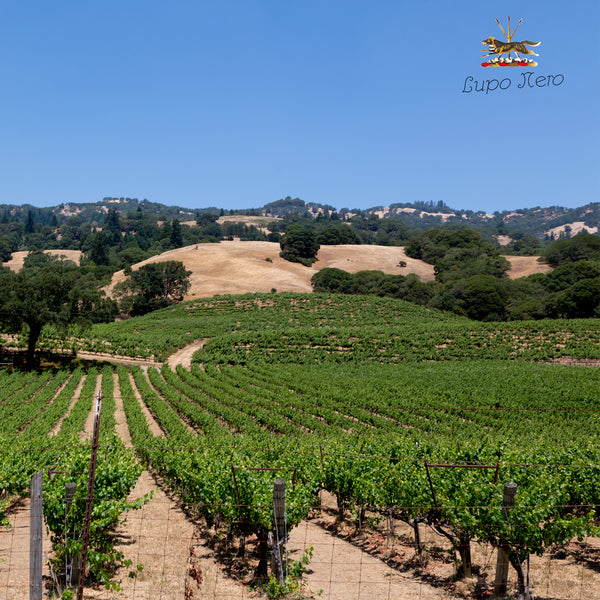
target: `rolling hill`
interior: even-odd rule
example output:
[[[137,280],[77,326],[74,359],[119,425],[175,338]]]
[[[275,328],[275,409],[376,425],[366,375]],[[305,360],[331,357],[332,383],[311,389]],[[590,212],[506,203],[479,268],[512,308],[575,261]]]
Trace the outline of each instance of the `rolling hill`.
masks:
[[[352,273],[364,270],[380,270],[387,274],[415,274],[423,281],[434,281],[433,266],[422,261],[407,257],[402,247],[366,245],[350,245],[322,246],[318,254],[318,261],[310,267],[286,261],[279,256],[280,247],[278,243],[264,242],[223,241],[217,244],[200,244],[168,251],[134,265],[133,270],[145,264],[173,260],[181,261],[191,273],[191,289],[186,299],[228,294],[240,294],[252,292],[268,292],[274,289],[281,292],[312,292],[310,279],[319,270],[328,267],[339,268]],[[512,257],[507,257],[513,266],[508,276],[514,278],[551,270],[548,266],[537,262],[537,257]],[[115,273],[108,291],[110,293],[115,284],[124,280],[125,276],[122,270]],[[400,260],[406,262],[406,267],[399,267]]]

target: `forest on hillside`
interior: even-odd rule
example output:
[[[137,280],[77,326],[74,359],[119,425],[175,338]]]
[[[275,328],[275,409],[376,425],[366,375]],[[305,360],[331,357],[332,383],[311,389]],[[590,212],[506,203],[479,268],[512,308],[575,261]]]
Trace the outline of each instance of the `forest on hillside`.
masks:
[[[340,213],[329,207],[314,207],[298,199],[287,198],[269,205],[249,219],[217,209],[197,211],[192,215],[144,202],[104,203],[101,213],[71,213],[62,206],[59,213],[31,207],[15,210],[5,207],[0,220],[0,259],[5,263],[16,250],[30,253],[20,274],[1,268],[0,317],[5,331],[18,333],[26,327],[30,358],[42,329],[48,322],[65,326],[113,319],[120,312],[123,317],[141,314],[182,300],[189,287],[189,272],[180,264],[149,265],[133,271],[131,266],[169,250],[190,245],[230,240],[279,242],[283,258],[309,265],[316,261],[319,248],[326,245],[367,244],[403,246],[408,256],[432,264],[436,275],[434,282],[423,282],[415,275],[391,275],[375,270],[352,273],[330,268],[321,269],[312,277],[313,291],[391,297],[482,321],[537,320],[547,318],[587,318],[600,316],[600,236],[585,232],[572,236],[567,231],[557,240],[510,229],[504,220],[484,229],[459,227],[448,220],[433,228],[418,228],[398,216],[381,217],[375,212]],[[537,255],[554,270],[514,280],[507,278],[509,264],[503,254]],[[102,290],[114,272],[123,268],[128,279],[118,290],[117,300],[107,298]],[[79,265],[46,257],[40,251],[52,249],[77,250],[83,254]],[[422,206],[422,210],[450,211],[445,205]],[[499,245],[500,231],[508,243]]]

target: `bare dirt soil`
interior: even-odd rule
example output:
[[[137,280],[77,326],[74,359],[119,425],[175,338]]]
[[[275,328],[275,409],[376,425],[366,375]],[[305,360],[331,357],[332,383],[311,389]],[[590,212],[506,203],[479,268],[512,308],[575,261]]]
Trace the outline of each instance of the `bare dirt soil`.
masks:
[[[160,482],[145,469],[130,495],[130,499],[139,498],[150,492],[154,493],[152,499],[142,509],[129,513],[125,522],[120,525],[117,531],[118,543],[116,547],[124,553],[126,560],[131,560],[133,564],[117,573],[117,578],[121,580],[122,591],[107,596],[115,600],[163,600],[182,599],[211,600],[219,598],[244,598],[245,588],[225,575],[201,539],[196,534],[196,525],[183,511],[178,502],[166,494]],[[99,590],[96,598],[107,597],[105,592]],[[143,570],[138,570],[136,565],[143,565]],[[135,573],[136,577],[130,577],[128,573]]]
[[[491,598],[495,574],[497,554],[493,548],[486,544],[470,543],[473,565],[473,577],[455,581],[456,568],[453,561],[449,542],[422,524],[420,531],[425,550],[421,555],[417,554],[413,530],[408,525],[395,521],[392,535],[389,521],[380,516],[367,513],[367,526],[357,533],[354,516],[347,511],[343,522],[337,518],[337,504],[333,495],[322,493],[322,512],[312,522],[351,544],[388,565],[403,576],[434,588],[440,594],[438,598]],[[547,551],[542,557],[532,556],[529,564],[530,585],[534,598],[546,600],[600,600],[600,538],[585,538],[581,542],[573,541],[565,547]],[[516,571],[511,567],[509,571],[508,590],[510,598],[516,597]],[[422,594],[428,590],[422,586],[413,597],[431,597]],[[405,598],[391,594],[388,598]],[[354,573],[354,580],[361,575]]]
[[[208,340],[206,337],[198,340],[179,350],[167,358],[168,366],[174,371],[178,365],[180,365],[189,370],[191,366],[194,353],[202,348]]]
[[[211,600],[219,598],[247,598],[244,586],[225,575],[204,541],[198,534],[196,523],[184,513],[178,501],[165,492],[163,483],[145,469],[128,497],[132,500],[152,492],[153,498],[139,511],[130,512],[117,530],[118,543],[116,548],[123,552],[126,560],[132,561],[132,565],[118,573],[122,588],[120,592],[111,594],[110,598],[116,600],[161,600],[182,599]],[[123,407],[123,401],[118,384],[118,377],[114,374],[116,410],[115,414],[116,430],[123,440],[126,447],[131,448],[132,444]],[[162,431],[144,404],[132,379],[135,395],[143,409],[151,431],[155,436],[164,437]],[[106,592],[100,590],[92,597],[99,598],[106,597]],[[137,565],[143,565],[143,570],[138,570]]]
[[[0,526],[0,600],[26,600],[29,596],[29,558],[30,536],[30,498],[22,498],[7,511],[11,527],[7,529]],[[47,551],[50,547],[50,541],[45,526],[43,532],[43,548]],[[43,577],[49,577],[49,570],[47,564],[43,560]]]
[[[343,538],[323,528],[317,520],[307,520],[298,525],[291,533],[288,546],[289,558],[298,561],[306,548],[312,548],[312,555],[305,578],[307,589],[316,597],[332,600],[342,600],[363,598],[371,600],[411,600],[416,597],[425,600],[441,599],[445,600],[456,597],[441,586],[435,587],[410,571],[394,569],[378,558],[369,554]]]
[[[77,401],[80,397],[81,390],[86,379],[87,375],[84,375],[80,380],[77,386],[74,391],[73,396],[67,410],[59,420],[50,433],[50,437],[53,437],[59,433],[61,427],[63,422],[67,417],[70,413]]]
[[[554,235],[556,239],[562,234],[566,233],[568,227],[571,236],[574,236],[581,232],[585,230],[589,233],[597,233],[598,228],[594,226],[587,226],[584,221],[578,221],[565,224],[548,230],[544,232],[547,235]]]
[[[89,412],[84,425],[84,429],[79,434],[80,439],[82,442],[86,441],[91,441],[93,437],[94,425],[95,417],[96,403],[92,401],[92,406]],[[102,374],[97,375],[95,390],[94,391],[94,399],[101,388]]]
[[[150,366],[160,368],[163,364],[150,359],[136,358],[125,356],[113,355],[106,353],[95,353],[83,351],[77,351],[77,357],[86,360],[91,360],[104,361],[116,364],[122,364],[128,366],[137,366],[146,367]]]
[[[149,427],[151,434],[155,437],[164,437],[164,433],[159,425],[144,402],[140,393],[136,385],[132,374],[130,372],[129,377],[131,385],[134,391],[135,396],[140,405]]]

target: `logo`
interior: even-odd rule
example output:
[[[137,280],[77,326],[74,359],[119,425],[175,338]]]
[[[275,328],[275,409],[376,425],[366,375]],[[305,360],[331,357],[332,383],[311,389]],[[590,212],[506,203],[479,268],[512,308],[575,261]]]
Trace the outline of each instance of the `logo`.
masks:
[[[527,47],[538,47],[541,42],[534,42],[526,40],[519,42],[513,42],[512,40],[522,21],[522,18],[511,33],[511,25],[510,16],[508,16],[508,33],[505,32],[497,17],[496,21],[508,41],[503,42],[490,37],[482,41],[483,45],[488,47],[481,52],[490,52],[481,57],[495,56],[487,62],[482,62],[480,66],[487,67],[534,67],[538,65],[534,60],[523,58],[519,54],[539,56]],[[513,52],[515,57],[510,56]]]
[[[541,42],[535,42],[526,40],[518,42],[512,40],[522,22],[522,18],[513,31],[511,27],[511,20],[509,15],[508,20],[508,35],[496,17],[496,21],[506,37],[506,42],[496,40],[493,36],[481,41],[486,48],[482,50],[482,58],[493,57],[480,65],[484,67],[535,67],[539,65],[533,60],[520,55],[526,55],[539,56],[530,48],[539,46]],[[562,74],[543,74],[537,75],[533,70],[524,70],[517,75],[517,85],[513,86],[513,80],[508,76],[480,81],[469,75],[465,78],[461,92],[467,94],[474,92],[479,93],[492,94],[496,93],[500,94],[511,88],[516,90],[560,87],[564,82],[566,77]]]

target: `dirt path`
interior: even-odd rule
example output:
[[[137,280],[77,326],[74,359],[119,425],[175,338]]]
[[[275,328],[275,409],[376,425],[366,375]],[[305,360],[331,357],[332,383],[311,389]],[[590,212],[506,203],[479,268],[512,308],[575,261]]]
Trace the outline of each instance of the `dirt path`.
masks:
[[[106,353],[96,353],[80,351],[77,356],[85,360],[93,360],[104,361],[129,366],[154,367],[158,369],[162,368],[163,363],[154,361],[149,359],[140,359],[117,355],[113,355]],[[184,368],[189,369],[191,365],[191,361],[194,353],[203,347],[208,340],[207,338],[202,338],[182,348],[169,356],[168,361],[169,367],[174,370],[176,366],[181,364]]]
[[[196,525],[185,515],[175,500],[165,493],[163,484],[158,481],[145,469],[128,498],[132,500],[153,492],[153,498],[140,510],[130,512],[117,531],[119,542],[116,549],[123,552],[126,560],[132,560],[132,565],[116,575],[121,580],[122,590],[117,594],[110,594],[111,599],[117,600],[184,599],[213,600],[219,598],[247,598],[245,588],[224,575],[214,559],[212,553],[198,534]],[[127,424],[117,375],[115,373],[115,412],[116,430],[128,448],[132,448],[131,437]],[[144,412],[154,436],[165,436],[143,402],[132,378],[134,392]],[[107,594],[90,592],[90,597],[104,598]],[[136,565],[143,565],[143,570],[139,571]],[[135,573],[137,577],[129,577],[130,572]]]
[[[113,355],[106,353],[96,353],[81,351],[77,351],[77,357],[85,360],[96,361],[104,361],[116,364],[121,364],[127,366],[155,367],[160,368],[162,367],[162,363],[147,359],[140,359],[118,355]]]
[[[59,387],[56,391],[51,400],[46,406],[47,409],[54,403],[63,390],[68,384],[73,376],[72,372],[66,379]],[[54,435],[54,427],[49,433],[50,437]],[[21,431],[25,429],[29,424],[21,428]],[[69,405],[69,411],[71,408],[71,402]],[[64,416],[64,414],[60,421],[61,423]]]
[[[72,410],[76,403],[80,397],[82,387],[83,387],[87,375],[83,375],[80,380],[74,391],[73,396],[67,410],[54,427],[49,434],[50,437],[53,437],[58,434],[61,428],[63,422],[68,416]]]
[[[144,471],[130,495],[131,500],[153,491],[155,495],[145,507],[128,514],[126,522],[120,525],[117,531],[120,542],[117,546],[131,562],[132,566],[118,573],[116,578],[121,580],[122,591],[110,595],[111,600],[182,600],[186,599],[207,600],[250,598],[244,587],[226,576],[221,570],[203,540],[196,535],[196,525],[186,516],[177,503],[166,494],[160,485],[148,471]],[[137,572],[136,578],[129,577],[129,571]],[[106,597],[105,593],[89,597]],[[137,571],[138,564],[143,565],[143,570]]]
[[[129,373],[130,382],[132,387],[134,391],[134,394],[140,405],[142,411],[146,419],[149,428],[151,432],[154,437],[166,437],[162,430],[160,426],[144,402],[140,393],[136,385],[132,374]]]
[[[305,578],[308,587],[313,594],[317,595],[322,590],[318,597],[323,600],[411,600],[417,598],[425,600],[448,599],[455,597],[442,589],[434,587],[414,575],[409,571],[401,572],[388,566],[383,562],[324,529],[313,521],[304,521],[291,532],[288,548],[291,560],[299,560],[306,548],[313,547],[313,555],[308,566],[309,571]]]
[[[451,544],[423,524],[420,529],[421,540],[427,550],[421,559],[415,552],[413,528],[400,521],[395,521],[393,535],[388,520],[373,523],[357,534],[353,515],[347,510],[344,523],[337,522],[337,503],[333,495],[321,492],[322,509],[320,516],[308,521],[308,530],[303,533],[304,523],[292,532],[289,548],[294,550],[293,559],[298,560],[304,548],[314,545],[313,559],[309,566],[308,582],[312,591],[324,590],[321,598],[344,598],[344,588],[349,598],[397,598],[402,600],[410,598],[484,598],[490,595],[495,575],[497,552],[491,545],[472,542],[473,577],[455,581],[455,565],[451,557]],[[580,542],[574,540],[563,548],[550,549],[542,557],[530,556],[530,585],[534,596],[546,600],[600,600],[600,538],[586,538]],[[510,567],[508,575],[508,597],[516,597],[517,582],[516,571]],[[393,569],[390,575],[380,572],[380,566],[387,568]],[[347,561],[355,565],[351,572],[346,566]],[[388,583],[387,597],[383,583]]]
[[[30,502],[29,498],[23,498],[9,511],[10,529],[0,528],[0,600],[24,600],[29,598],[29,562]],[[47,552],[51,547],[45,526],[43,532],[43,551]],[[49,571],[46,562],[43,560],[43,576],[49,576]]]
[[[91,440],[93,436],[95,413],[95,409],[96,403],[94,401],[85,423],[84,428],[79,434],[80,440],[82,441]],[[94,399],[101,388],[102,377],[102,373],[98,373],[96,381],[96,385],[94,393]]]
[[[192,358],[195,352],[201,349],[205,345],[208,340],[207,338],[202,338],[177,351],[168,358],[168,365],[174,371],[177,365],[181,365],[186,369],[190,369]]]
[[[127,423],[125,412],[124,413],[123,401],[120,390],[118,374],[114,372],[113,376],[114,390],[113,395],[115,403],[115,412],[114,416],[115,420],[115,431],[119,437],[123,440],[125,447],[129,449],[133,447],[132,441]]]

